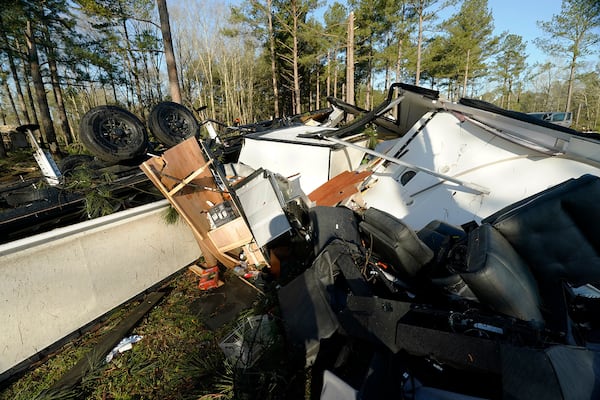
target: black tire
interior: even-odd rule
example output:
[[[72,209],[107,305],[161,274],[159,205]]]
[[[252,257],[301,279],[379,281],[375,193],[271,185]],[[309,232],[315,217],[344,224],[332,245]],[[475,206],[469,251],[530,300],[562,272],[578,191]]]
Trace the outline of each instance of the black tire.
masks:
[[[23,188],[22,190],[12,191],[8,193],[5,197],[5,202],[12,207],[18,207],[32,202],[39,201],[47,200],[50,194],[50,188]]]
[[[113,163],[109,163],[99,159],[97,157],[85,154],[73,154],[75,155],[70,155],[62,159],[58,164],[60,170],[63,176],[70,176],[79,168],[84,168],[89,171],[90,174],[95,177],[99,177],[102,173],[102,169],[112,165]]]
[[[92,156],[81,154],[77,154],[73,155],[70,155],[66,157],[59,161],[58,165],[62,175],[69,175],[77,168],[84,165],[90,165],[94,161],[94,157]]]
[[[88,151],[100,159],[109,162],[119,162],[133,159],[145,153],[148,145],[148,138],[144,125],[135,115],[126,110],[116,106],[105,105],[93,108],[86,113],[81,120],[79,132],[80,139]]]
[[[148,126],[151,133],[163,144],[169,147],[174,146],[186,139],[196,136],[199,131],[199,125],[191,111],[184,106],[180,104],[172,102],[160,102],[152,109],[148,118]]]

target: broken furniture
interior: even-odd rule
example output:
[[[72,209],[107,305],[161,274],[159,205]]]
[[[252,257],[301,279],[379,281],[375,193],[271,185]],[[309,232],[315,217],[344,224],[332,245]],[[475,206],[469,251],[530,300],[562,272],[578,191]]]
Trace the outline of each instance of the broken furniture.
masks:
[[[143,163],[140,167],[171,204],[192,230],[208,265],[213,267],[218,261],[230,269],[239,264],[238,255],[240,249],[257,263],[264,263],[264,258],[254,240],[251,232],[232,198],[224,179],[219,176],[215,176],[216,172],[211,167],[212,162],[203,152],[196,138],[192,137],[169,149],[159,157],[153,157]],[[228,221],[222,224],[216,223],[210,217],[219,214]],[[222,213],[228,213],[227,217]]]

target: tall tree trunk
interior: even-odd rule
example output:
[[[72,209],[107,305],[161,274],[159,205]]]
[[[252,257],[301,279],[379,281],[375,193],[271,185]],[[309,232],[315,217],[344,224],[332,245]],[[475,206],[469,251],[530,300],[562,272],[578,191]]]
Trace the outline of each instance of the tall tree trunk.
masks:
[[[372,73],[370,67],[367,73],[366,79],[365,102],[365,109],[369,110],[371,109],[372,83]]]
[[[574,51],[570,65],[570,69],[568,83],[567,95],[567,99],[565,108],[565,112],[569,112],[571,108],[572,96],[574,81],[575,72],[577,59],[577,56]]]
[[[327,64],[326,81],[326,97],[329,97],[331,94],[331,65],[332,61],[331,56],[331,52],[330,49],[327,53]]]
[[[395,67],[395,76],[396,82],[401,82],[401,78],[400,74],[401,74],[402,53],[403,40],[399,38],[397,46],[397,51]]]
[[[200,62],[204,71],[207,89],[203,91],[203,95],[208,96],[207,102],[210,104],[211,119],[216,119],[215,91],[214,85],[213,68],[213,57],[212,53],[208,52],[200,60]]]
[[[403,39],[399,38],[397,46],[397,51],[395,67],[395,76],[396,82],[401,82],[401,78],[400,73],[401,75],[402,53]],[[394,107],[392,113],[394,118],[397,119],[398,117],[398,107]],[[398,93],[398,89],[396,89],[395,92]]]
[[[229,74],[227,62],[223,60],[224,65],[218,64],[217,67],[221,67],[223,69],[221,71],[217,70],[217,73],[220,78],[220,83],[219,85],[224,97],[225,117],[225,121],[231,123],[232,119],[232,111],[233,107],[232,102],[235,100],[232,95],[231,86],[229,82]]]
[[[168,11],[166,3],[166,0],[157,0],[162,35],[163,39],[167,69],[169,79],[170,91],[173,102],[181,104],[182,102],[178,78],[176,62],[173,49],[171,34]]]
[[[71,92],[67,94],[66,101],[68,101],[72,106],[71,113],[73,117],[74,120],[80,120],[81,115],[80,110],[80,103],[77,99],[75,95]],[[74,134],[74,141],[77,142],[78,140],[78,136]],[[69,86],[71,82],[67,81],[67,86]]]
[[[252,72],[250,82],[247,82],[248,88],[246,97],[247,105],[247,110],[244,117],[245,117],[244,122],[247,122],[250,118],[250,117],[254,115],[254,94],[255,80],[256,74]],[[252,62],[250,65],[253,66]],[[241,69],[241,64],[240,67]]]
[[[506,107],[505,105],[506,97],[507,99],[507,95],[508,77],[507,79],[508,74],[505,70],[504,73],[502,87],[503,94],[502,95],[501,107]]]
[[[150,104],[155,104],[155,98],[154,94],[152,81],[155,80],[159,80],[158,76],[154,79],[151,77],[149,65],[149,58],[147,53],[144,53],[143,56],[144,78],[143,83],[144,90]]]
[[[59,119],[59,124],[63,138],[66,144],[70,144],[74,142],[65,108],[58,70],[56,60],[56,56],[54,51],[50,45],[46,48],[51,81]],[[44,33],[47,43],[51,44],[49,31],[47,27],[44,27]]]
[[[0,159],[6,158],[7,154],[6,148],[4,145],[4,141],[1,134],[0,135]],[[6,125],[6,114],[4,110],[0,104],[0,117],[1,115],[3,125]]]
[[[8,98],[11,105],[12,111],[16,118],[18,126],[19,125],[21,125],[21,121],[17,110],[11,90],[9,86],[8,81],[6,76],[4,76],[1,78],[3,86]]]
[[[346,63],[346,102],[350,104],[355,104],[354,81],[354,21],[355,17],[353,12],[351,12],[348,19],[347,36],[347,41],[346,46],[347,50]],[[348,117],[350,120],[353,119],[351,114]]]
[[[365,108],[370,111],[372,102],[371,100],[372,94],[372,85],[373,55],[373,46],[372,41],[369,45],[369,54],[368,67],[366,79],[365,107]]]
[[[22,113],[24,117],[25,123],[29,123],[29,114],[26,106],[25,101],[20,84],[20,80],[18,74],[17,69],[9,43],[10,43],[5,30],[0,30],[2,33],[2,40],[7,48],[6,53],[14,83],[17,94],[17,99]],[[4,24],[3,23],[2,19],[0,15],[0,24]],[[17,117],[20,122],[20,119],[17,113]]]
[[[299,59],[298,55],[299,51],[298,46],[298,19],[297,0],[292,0],[293,18],[293,32],[292,36],[293,40],[293,80],[294,102],[295,106],[294,111],[295,114],[301,114],[301,108],[300,77],[299,76]]]
[[[507,102],[506,107],[507,109],[511,109],[512,93],[512,79],[509,79],[508,82]]]
[[[152,81],[154,81],[155,88],[159,101],[163,98],[160,79],[157,79],[160,75],[160,64],[156,58],[154,63],[152,63],[153,67],[153,72],[157,78]],[[179,82],[180,91],[182,98],[187,98],[191,103],[192,97],[190,93],[186,93],[187,88],[184,84],[183,77]],[[178,58],[181,63],[181,54],[179,54]],[[178,74],[179,77],[182,74]]]
[[[270,54],[271,62],[271,73],[273,90],[274,102],[274,117],[277,118],[280,116],[279,104],[280,102],[279,96],[278,77],[276,67],[275,35],[274,32],[272,12],[272,0],[267,0],[267,17],[268,23],[269,45]]]
[[[126,57],[126,62],[129,70],[133,76],[135,85],[136,95],[138,99],[138,104],[140,113],[143,119],[145,119],[141,86],[139,78],[139,69],[137,61],[132,49],[131,42],[129,38],[129,34],[126,19],[122,19],[122,24],[126,41],[127,51],[128,57]],[[131,66],[129,58],[131,58],[132,65]]]
[[[3,125],[7,125],[6,117],[6,113],[3,108],[1,104],[0,105],[0,116],[2,119],[2,123]]]
[[[31,88],[28,75],[24,75],[25,84],[27,96],[27,98],[30,110],[31,110],[32,120],[31,122],[34,124],[39,125],[39,120],[37,111],[35,106],[35,102]]]
[[[30,118],[25,101],[21,86],[20,80],[18,74],[17,68],[15,64],[14,60],[9,52],[9,63],[14,83],[16,89],[18,102],[24,117],[25,123],[30,123]]]
[[[384,87],[387,88],[390,86],[390,80],[391,72],[386,60],[386,62],[384,76]]]
[[[317,68],[316,87],[316,110],[319,110],[321,106],[320,105],[320,96],[321,98],[320,89],[320,67],[317,63]]]
[[[29,70],[29,66],[27,62],[24,61],[20,63],[22,71],[22,78],[27,96],[26,100],[29,107],[29,111],[31,111],[26,113],[31,116],[28,121],[33,124],[39,124],[37,113],[31,89],[29,82],[29,77],[30,75]],[[27,50],[22,51],[21,47],[21,43],[17,40],[15,40],[15,45],[18,53],[23,53]],[[27,110],[27,104],[24,109]]]
[[[111,76],[111,86],[113,94],[114,99],[114,103],[117,103],[117,94],[116,85],[114,79],[113,80]]]
[[[31,70],[31,74],[36,94],[37,103],[39,109],[41,122],[40,127],[52,154],[61,154],[59,149],[47,99],[40,69],[38,53],[32,26],[31,21],[28,20],[26,26],[26,34],[25,34],[27,45],[29,62]]]
[[[419,85],[420,81],[421,67],[421,58],[423,35],[423,20],[424,4],[424,0],[419,0],[418,13],[419,20],[418,25],[418,32],[417,51],[417,55],[415,77],[415,85]]]
[[[7,154],[6,149],[4,145],[4,140],[0,141],[0,159],[5,158],[6,158]]]
[[[465,72],[464,80],[463,84],[462,97],[467,97],[467,86],[469,69],[470,55],[470,49],[467,49],[466,61]]]
[[[598,98],[596,101],[596,118],[594,118],[594,125],[592,129],[597,129],[598,127],[598,121],[600,118],[600,96],[598,96]]]
[[[338,81],[339,71],[337,60],[336,61],[334,67],[334,72],[333,91],[333,97],[336,98],[337,98]]]

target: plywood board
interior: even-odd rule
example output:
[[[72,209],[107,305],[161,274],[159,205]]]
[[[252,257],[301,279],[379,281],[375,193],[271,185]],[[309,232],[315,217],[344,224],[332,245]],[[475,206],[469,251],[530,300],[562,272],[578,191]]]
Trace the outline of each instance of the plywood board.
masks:
[[[334,206],[343,200],[358,192],[358,185],[373,173],[371,171],[355,172],[345,171],[333,178],[316,189],[308,195],[309,199],[315,203],[315,205]]]
[[[208,235],[216,247],[222,252],[226,252],[242,246],[252,241],[252,235],[243,218],[239,217],[234,220],[227,223],[222,226],[208,232]]]
[[[234,267],[239,261],[235,258],[225,253],[252,242],[253,238],[243,219],[239,218],[215,229],[211,225],[208,212],[212,207],[230,199],[230,194],[218,187],[208,165],[212,161],[206,159],[196,139],[190,138],[166,151],[161,157],[151,158],[142,164],[141,168],[193,230],[202,251],[208,264],[211,264],[210,255],[227,267]]]

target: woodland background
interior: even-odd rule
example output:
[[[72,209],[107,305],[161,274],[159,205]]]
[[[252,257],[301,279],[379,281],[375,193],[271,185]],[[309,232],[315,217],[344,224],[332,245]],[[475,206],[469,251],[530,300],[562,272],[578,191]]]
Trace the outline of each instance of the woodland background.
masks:
[[[153,105],[164,100],[175,100],[194,110],[207,106],[197,118],[212,118],[230,125],[236,119],[246,123],[326,108],[329,95],[368,109],[381,102],[390,83],[401,82],[435,88],[452,101],[462,97],[478,98],[517,111],[572,111],[575,129],[597,131],[600,125],[600,3],[596,0],[563,0],[560,13],[545,21],[537,21],[544,34],[534,42],[553,61],[541,64],[528,61],[523,37],[506,32],[496,37],[493,33],[494,19],[486,0],[350,0],[346,3],[312,0],[245,0],[233,3],[204,0],[168,2],[168,20],[159,18],[159,6],[166,8],[166,0],[0,0],[0,125],[40,124],[44,142],[56,150],[72,150],[78,147],[78,121],[90,108],[104,104],[118,104],[144,119]],[[442,21],[438,17],[441,10],[451,5],[458,11]],[[174,59],[167,69],[168,45],[172,44]]]

